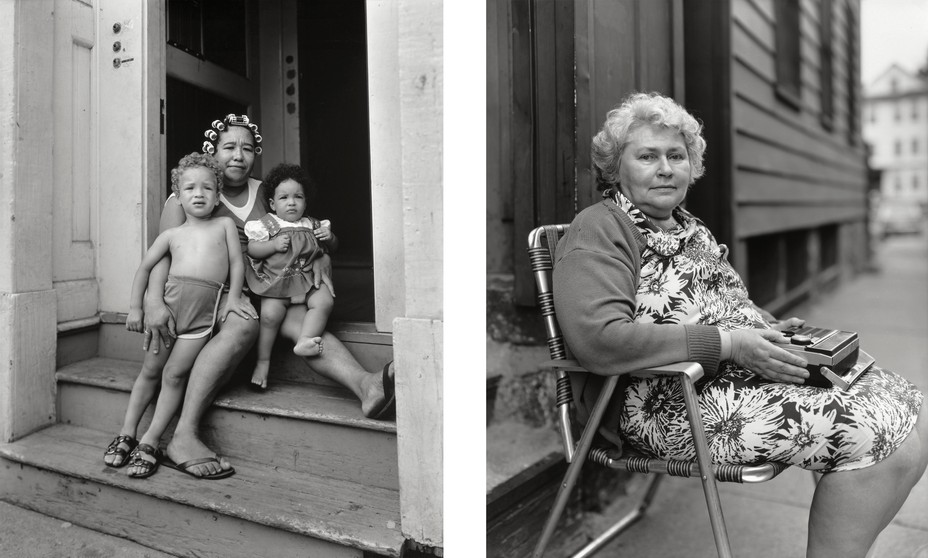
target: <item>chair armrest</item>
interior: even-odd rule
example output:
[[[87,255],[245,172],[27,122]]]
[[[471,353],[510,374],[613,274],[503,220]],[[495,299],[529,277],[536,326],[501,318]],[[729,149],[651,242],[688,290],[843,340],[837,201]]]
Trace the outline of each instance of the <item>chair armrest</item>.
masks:
[[[680,362],[667,365],[634,371],[629,373],[629,375],[636,376],[665,376],[685,374],[689,376],[694,382],[700,379],[704,376],[704,371],[701,365],[695,362]],[[558,359],[545,361],[538,365],[540,369],[554,371],[561,370],[569,372],[590,372],[575,360],[569,359]]]
[[[703,367],[699,363],[693,362],[679,362],[672,364],[635,371],[630,373],[630,375],[637,376],[660,376],[679,375],[684,374],[690,377],[693,382],[701,379],[704,375]]]
[[[539,368],[544,370],[555,371],[561,370],[569,372],[589,372],[586,368],[582,367],[576,360],[568,359],[556,359],[554,360],[548,360],[539,364]]]

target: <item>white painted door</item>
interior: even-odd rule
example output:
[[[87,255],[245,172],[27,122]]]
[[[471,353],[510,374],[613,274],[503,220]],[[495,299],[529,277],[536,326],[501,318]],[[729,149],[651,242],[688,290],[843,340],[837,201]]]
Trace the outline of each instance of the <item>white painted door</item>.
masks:
[[[91,4],[74,0],[55,0],[55,39],[53,112],[54,116],[53,175],[53,283],[58,295],[57,321],[67,323],[96,316],[99,304],[98,287],[95,275],[95,250],[92,232],[95,215],[94,161],[96,157],[95,142],[90,140],[95,134],[95,116],[94,88],[95,74],[94,51],[96,47],[95,24],[95,10]]]
[[[53,121],[54,145],[50,147],[53,169],[53,282],[58,295],[58,329],[94,321],[101,312],[125,312],[132,278],[146,244],[146,226],[151,231],[153,210],[160,209],[160,163],[162,144],[159,118],[163,71],[148,71],[163,66],[163,2],[159,0],[55,0]]]

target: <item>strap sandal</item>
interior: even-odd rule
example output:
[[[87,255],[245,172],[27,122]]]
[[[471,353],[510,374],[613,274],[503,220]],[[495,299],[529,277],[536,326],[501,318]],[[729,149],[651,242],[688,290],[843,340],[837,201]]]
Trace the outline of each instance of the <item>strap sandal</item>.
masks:
[[[147,478],[156,472],[162,458],[162,452],[148,444],[140,443],[132,453],[128,464],[130,467],[141,468],[141,472],[133,474],[131,472],[127,475],[132,478]],[[147,460],[142,457],[143,454],[154,459],[154,461]]]
[[[115,468],[121,468],[127,464],[130,453],[135,449],[138,444],[137,440],[131,436],[127,435],[119,435],[114,438],[105,451],[104,457],[112,455],[117,456],[119,460],[113,460],[113,462],[108,462],[104,459],[105,465]],[[121,445],[128,446],[128,449],[121,447]]]

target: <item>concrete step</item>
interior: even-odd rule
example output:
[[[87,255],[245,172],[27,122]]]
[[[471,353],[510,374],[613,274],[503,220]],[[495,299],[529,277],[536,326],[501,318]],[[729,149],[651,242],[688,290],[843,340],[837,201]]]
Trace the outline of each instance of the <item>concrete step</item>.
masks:
[[[378,421],[365,418],[355,397],[345,388],[277,380],[263,393],[252,392],[246,385],[233,385],[222,391],[204,418],[201,433],[205,442],[235,463],[241,459],[260,460],[265,465],[393,490],[398,489],[396,426],[394,421]],[[139,369],[138,362],[113,359],[94,358],[61,368],[58,372],[58,419],[61,423],[94,429],[105,434],[94,443],[98,455],[120,429],[132,386]],[[142,421],[139,434],[150,424],[151,406]]]
[[[360,558],[364,555],[399,556],[403,540],[400,530],[399,491],[375,487],[240,459],[235,462],[236,475],[223,480],[201,480],[164,467],[149,479],[133,479],[103,464],[100,442],[110,434],[75,425],[57,424],[12,443],[0,445],[0,500],[179,556],[214,557],[249,557],[258,556],[293,557]]]

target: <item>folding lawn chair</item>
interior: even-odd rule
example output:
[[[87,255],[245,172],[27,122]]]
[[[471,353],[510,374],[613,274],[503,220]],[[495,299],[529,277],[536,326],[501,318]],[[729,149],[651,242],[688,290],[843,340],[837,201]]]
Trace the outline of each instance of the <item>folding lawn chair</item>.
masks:
[[[597,464],[612,469],[643,473],[655,473],[686,477],[699,477],[702,481],[712,529],[719,556],[725,558],[732,556],[716,482],[760,483],[772,479],[788,467],[785,463],[771,462],[754,465],[712,464],[694,385],[704,374],[699,363],[685,362],[633,372],[633,376],[670,376],[680,379],[687,415],[692,430],[696,459],[691,461],[660,460],[634,454],[626,447],[622,456],[613,458],[609,448],[591,448],[597,430],[620,377],[609,375],[581,433],[579,443],[575,443],[574,432],[571,422],[573,399],[568,372],[589,373],[577,361],[572,360],[559,328],[553,302],[552,275],[555,247],[570,225],[549,225],[534,229],[528,237],[530,260],[537,288],[538,302],[544,321],[551,360],[542,365],[557,373],[556,405],[565,458],[569,465],[532,556],[540,558],[551,538],[584,463],[588,459]],[[573,556],[577,558],[591,556],[644,515],[656,492],[661,477],[652,474],[636,507]],[[715,475],[706,475],[701,472],[711,470]]]

